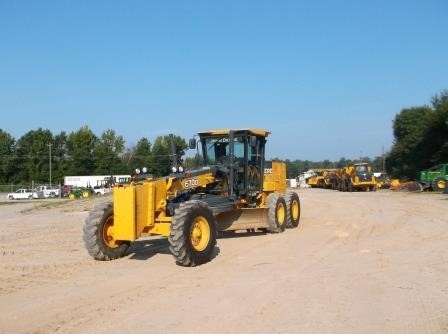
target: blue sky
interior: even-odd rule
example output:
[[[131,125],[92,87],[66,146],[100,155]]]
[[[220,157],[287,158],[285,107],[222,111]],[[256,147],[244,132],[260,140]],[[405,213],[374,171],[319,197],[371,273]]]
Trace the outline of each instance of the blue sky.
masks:
[[[342,157],[353,159],[363,156],[376,157],[393,144],[392,121],[402,108],[427,104],[433,95],[448,87],[448,2],[444,0],[406,1],[161,1],[0,1],[0,128],[16,138],[41,127],[54,133],[75,131],[87,124],[98,137],[106,129],[113,129],[132,147],[142,136],[153,142],[157,136],[173,133],[188,139],[198,131],[207,129],[255,127],[270,130],[267,158],[314,160],[338,160]]]

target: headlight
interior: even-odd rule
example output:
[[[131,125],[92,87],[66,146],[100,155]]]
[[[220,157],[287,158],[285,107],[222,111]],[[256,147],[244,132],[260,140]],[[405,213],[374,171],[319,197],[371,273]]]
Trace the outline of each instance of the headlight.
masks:
[[[141,172],[139,168],[136,168],[135,171],[136,174],[140,174]]]
[[[182,173],[184,170],[185,169],[181,166],[179,166],[178,169],[178,171]]]
[[[144,167],[143,166],[142,171],[145,175],[147,173],[147,169],[148,168]]]
[[[177,169],[174,165],[172,168],[172,173],[176,173],[177,171]]]

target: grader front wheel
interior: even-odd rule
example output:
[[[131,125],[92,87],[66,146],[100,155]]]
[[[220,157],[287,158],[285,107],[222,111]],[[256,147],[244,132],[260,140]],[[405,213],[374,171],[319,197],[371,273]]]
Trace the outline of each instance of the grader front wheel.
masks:
[[[216,226],[214,217],[212,212],[208,205],[201,201],[194,200],[182,203],[176,211],[171,226],[171,230],[169,238],[170,250],[176,261],[179,265],[186,266],[195,266],[210,261],[216,242]]]
[[[129,246],[129,242],[115,240],[113,231],[114,225],[113,204],[110,202],[96,204],[86,219],[83,229],[83,238],[85,247],[90,255],[97,260],[111,260],[123,257]]]

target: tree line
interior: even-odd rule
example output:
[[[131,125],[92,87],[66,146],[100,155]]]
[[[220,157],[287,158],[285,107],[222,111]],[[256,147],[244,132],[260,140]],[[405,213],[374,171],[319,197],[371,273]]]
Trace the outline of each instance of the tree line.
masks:
[[[393,122],[393,128],[394,142],[392,147],[386,157],[386,162],[387,170],[391,176],[410,180],[419,178],[419,171],[424,170],[441,163],[448,163],[448,90],[444,90],[430,98],[430,105],[417,106],[403,109],[395,118]]]
[[[130,148],[126,148],[124,138],[111,129],[104,131],[98,138],[87,125],[70,133],[62,132],[54,136],[50,130],[41,128],[28,132],[17,140],[8,133],[0,129],[0,184],[40,184],[47,183],[62,184],[65,175],[97,175],[132,174],[135,168],[148,167],[153,175],[158,176],[165,175],[169,173],[173,158],[170,141],[174,142],[177,157],[184,156],[187,142],[179,136],[158,136],[152,144],[147,138],[141,138],[136,145]]]
[[[41,128],[27,132],[17,140],[4,130],[0,129],[0,184],[62,183],[64,176],[71,175],[91,175],[132,174],[135,168],[146,166],[155,177],[169,174],[174,159],[171,148],[173,140],[177,159],[184,156],[188,146],[186,140],[178,136],[158,136],[152,144],[147,138],[141,138],[134,147],[126,148],[124,138],[111,129],[106,130],[99,136],[95,135],[87,125],[70,133],[62,132],[54,135],[50,130]],[[418,177],[418,172],[439,163],[448,163],[448,90],[444,90],[432,97],[430,104],[403,109],[395,117],[392,128],[394,139],[393,147],[385,156],[372,158],[364,157],[360,160],[372,163],[375,171],[386,171],[390,176],[405,179],[414,179]],[[286,160],[287,178],[295,178],[299,173],[316,168],[339,168],[356,161],[344,158],[333,162],[327,160],[314,162],[307,160]],[[186,168],[197,166],[197,158],[185,158],[184,164]]]

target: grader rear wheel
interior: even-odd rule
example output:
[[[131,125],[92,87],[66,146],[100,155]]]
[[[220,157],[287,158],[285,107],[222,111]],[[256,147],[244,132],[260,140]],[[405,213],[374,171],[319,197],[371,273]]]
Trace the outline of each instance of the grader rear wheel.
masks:
[[[169,238],[170,250],[175,259],[177,264],[184,266],[195,266],[210,261],[216,242],[216,223],[212,212],[208,205],[204,202],[196,200],[193,200],[182,203],[176,211],[172,221],[170,234]]]
[[[289,228],[294,228],[298,226],[299,224],[301,209],[300,204],[300,200],[298,194],[295,192],[291,191],[286,193],[285,197],[284,197],[286,205],[286,227]]]
[[[268,212],[268,231],[272,233],[276,233],[283,232],[285,229],[287,222],[286,215],[287,217],[287,209],[285,200],[279,193],[273,193],[268,196],[267,200]]]
[[[112,202],[98,203],[92,210],[86,219],[83,229],[83,238],[85,247],[90,255],[97,260],[110,260],[122,257],[126,252],[129,246],[130,242],[116,240],[114,237],[114,219]]]

